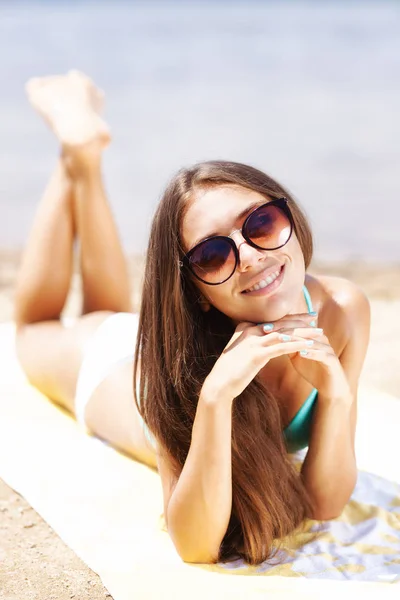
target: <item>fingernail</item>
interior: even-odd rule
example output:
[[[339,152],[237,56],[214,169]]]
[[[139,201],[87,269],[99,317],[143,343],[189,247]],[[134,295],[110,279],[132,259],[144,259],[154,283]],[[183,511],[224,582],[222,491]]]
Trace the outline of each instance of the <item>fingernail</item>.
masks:
[[[308,313],[310,314],[309,315],[313,316],[317,316],[318,313],[316,311],[312,311]]]
[[[317,328],[316,327],[315,332],[319,333],[323,333],[323,329],[321,328]]]
[[[313,327],[317,326],[316,325],[316,321],[314,320],[310,322],[310,325]]]
[[[291,336],[284,334],[283,334],[279,336],[282,341],[286,342],[291,340],[292,339]]]
[[[274,328],[274,325],[269,323],[263,325],[263,329],[265,332],[270,331]]]
[[[306,356],[308,353],[308,351],[307,350],[303,350],[298,353],[302,356]]]
[[[314,342],[313,340],[307,340],[306,343],[306,345],[311,346],[315,343]]]

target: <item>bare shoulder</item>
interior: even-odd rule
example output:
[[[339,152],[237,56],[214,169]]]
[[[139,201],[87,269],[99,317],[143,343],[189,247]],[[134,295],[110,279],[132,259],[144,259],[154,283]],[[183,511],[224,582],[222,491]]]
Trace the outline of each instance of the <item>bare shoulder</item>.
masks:
[[[369,309],[369,301],[366,295],[358,285],[347,279],[335,276],[320,276],[312,278],[318,282],[323,302],[331,306],[331,308],[337,307],[337,309],[353,316],[354,312],[363,311]]]
[[[347,279],[335,276],[315,276],[307,275],[307,286],[319,315],[318,323],[327,333],[329,338],[333,341],[337,351],[341,351],[352,337],[361,333],[369,334],[370,318],[370,305],[367,296],[357,284]]]

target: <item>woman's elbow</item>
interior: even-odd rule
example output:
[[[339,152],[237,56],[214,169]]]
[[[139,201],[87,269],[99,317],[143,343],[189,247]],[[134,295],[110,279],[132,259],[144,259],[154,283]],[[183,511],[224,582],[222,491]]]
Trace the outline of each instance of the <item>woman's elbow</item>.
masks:
[[[323,521],[332,520],[340,517],[344,509],[350,500],[357,482],[357,471],[347,477],[347,480],[342,482],[341,487],[333,485],[329,488],[313,490],[311,494],[310,494],[312,502],[312,514],[309,516],[313,519]]]
[[[217,563],[218,559],[213,555],[205,553],[206,554],[191,553],[193,554],[180,554],[180,558],[181,558],[183,562],[190,564],[213,564]]]
[[[321,521],[333,520],[340,517],[343,511],[350,499],[354,488],[352,487],[345,495],[333,497],[333,495],[328,498],[324,498],[314,502],[311,518]]]
[[[183,562],[193,564],[212,564],[217,562],[218,560],[219,551],[212,551],[204,549],[199,548],[185,549],[179,548],[175,546],[178,553]]]

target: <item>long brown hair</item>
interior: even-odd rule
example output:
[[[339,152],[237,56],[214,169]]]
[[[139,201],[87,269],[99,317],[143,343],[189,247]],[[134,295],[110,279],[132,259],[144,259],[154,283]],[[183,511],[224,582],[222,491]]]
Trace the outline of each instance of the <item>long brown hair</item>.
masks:
[[[180,271],[179,263],[184,253],[181,237],[183,217],[196,191],[212,186],[235,185],[256,191],[268,198],[286,197],[293,216],[295,231],[303,252],[306,268],[310,262],[312,254],[312,237],[306,218],[288,192],[274,180],[257,169],[239,163],[211,160],[180,171],[172,180],[164,193],[153,220],[147,254],[136,352],[134,391],[140,362],[140,403],[136,402],[146,424],[170,459],[179,475],[188,454],[198,398],[204,381],[234,332],[233,322],[214,307],[208,312],[201,311],[198,290],[189,277]],[[273,542],[293,532],[310,512],[311,503],[299,476],[288,457],[282,433],[282,425],[277,401],[257,376],[234,401],[232,421],[232,511],[228,528],[220,548],[219,561],[241,556],[250,564],[257,564],[272,556],[277,547]]]

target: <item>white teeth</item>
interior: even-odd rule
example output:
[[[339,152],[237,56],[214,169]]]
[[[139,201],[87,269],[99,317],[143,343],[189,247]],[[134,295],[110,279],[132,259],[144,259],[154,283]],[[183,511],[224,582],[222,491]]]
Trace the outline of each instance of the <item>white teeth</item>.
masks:
[[[278,277],[280,273],[280,268],[279,270],[274,273],[273,273],[264,279],[261,280],[254,285],[250,288],[244,291],[249,292],[250,292],[265,288],[269,285]]]

